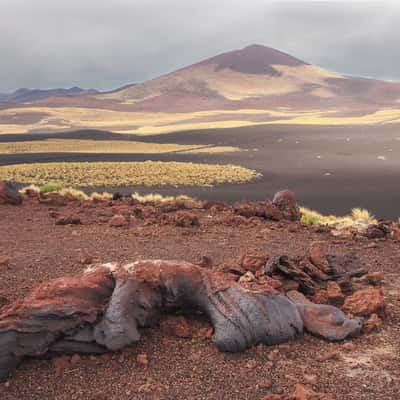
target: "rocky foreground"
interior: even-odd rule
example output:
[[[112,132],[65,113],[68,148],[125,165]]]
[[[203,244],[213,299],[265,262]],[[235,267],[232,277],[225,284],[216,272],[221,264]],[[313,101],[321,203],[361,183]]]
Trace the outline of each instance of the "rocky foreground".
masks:
[[[189,261],[206,274],[222,276],[247,291],[285,296],[295,293],[307,296],[308,300],[341,308],[348,316],[362,321],[362,332],[355,338],[332,343],[306,334],[293,341],[271,346],[260,344],[234,354],[219,351],[213,342],[214,329],[202,314],[182,308],[172,310],[143,331],[139,342],[112,353],[86,355],[73,351],[44,360],[25,360],[8,380],[0,385],[0,397],[6,399],[259,399],[267,400],[298,399],[399,399],[400,387],[400,291],[398,225],[387,220],[360,233],[347,231],[340,235],[328,228],[303,225],[299,220],[298,208],[291,194],[283,191],[272,201],[253,203],[244,202],[233,206],[221,203],[186,200],[164,203],[143,203],[116,195],[113,200],[82,201],[54,194],[43,196],[33,193],[21,199],[9,186],[0,186],[0,203],[14,203],[0,205],[0,265],[2,278],[0,282],[0,321],[15,308],[15,301],[43,283],[55,278],[79,276],[92,264],[150,259],[175,259]]]

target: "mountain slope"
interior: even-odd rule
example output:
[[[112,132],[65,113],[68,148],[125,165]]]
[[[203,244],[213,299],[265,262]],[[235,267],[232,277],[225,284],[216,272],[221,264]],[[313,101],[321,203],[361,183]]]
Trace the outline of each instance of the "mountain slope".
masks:
[[[253,45],[241,49],[221,54],[148,81],[130,85],[105,93],[77,93],[72,96],[54,95],[31,101],[29,107],[20,105],[15,109],[5,106],[0,113],[0,133],[86,128],[105,129],[123,133],[152,134],[188,129],[241,126],[268,123],[346,124],[392,122],[400,121],[400,83],[344,76],[309,64],[289,55],[265,46]]]
[[[93,94],[98,92],[92,89],[90,90],[85,90],[78,87],[73,87],[68,89],[60,88],[44,90],[40,89],[31,89],[23,88],[19,89],[12,93],[6,94],[0,92],[0,104],[13,103],[11,104],[29,102],[46,98],[50,97],[75,96],[87,94]]]

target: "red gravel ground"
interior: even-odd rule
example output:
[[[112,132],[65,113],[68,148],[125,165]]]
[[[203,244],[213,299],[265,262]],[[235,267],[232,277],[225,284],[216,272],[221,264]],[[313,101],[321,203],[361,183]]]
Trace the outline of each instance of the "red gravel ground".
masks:
[[[46,399],[119,399],[264,399],[274,399],[266,395],[277,394],[276,399],[292,398],[296,382],[327,396],[294,397],[298,399],[326,399],[345,400],[400,399],[400,245],[390,239],[376,242],[376,247],[371,246],[371,240],[334,240],[330,234],[298,223],[264,221],[256,219],[249,223],[235,224],[224,223],[218,214],[213,214],[206,210],[195,211],[200,221],[200,227],[182,228],[172,224],[152,223],[148,220],[134,219],[128,227],[117,228],[108,226],[107,220],[118,205],[111,206],[104,204],[83,207],[77,202],[64,207],[54,207],[31,198],[21,206],[0,206],[0,258],[7,257],[11,261],[1,266],[0,295],[0,306],[25,294],[40,283],[51,278],[82,273],[82,257],[88,255],[102,262],[151,258],[182,259],[198,263],[203,256],[210,256],[215,266],[239,259],[243,253],[256,251],[272,254],[302,255],[313,240],[327,240],[331,251],[355,251],[369,271],[385,271],[383,288],[389,307],[389,316],[380,330],[343,343],[329,343],[306,334],[301,340],[273,347],[259,346],[239,354],[225,354],[218,351],[206,333],[210,325],[199,317],[188,316],[191,338],[171,337],[157,329],[146,330],[140,343],[117,353],[98,356],[77,356],[46,360],[33,360],[24,362],[9,381],[0,385],[1,400]],[[72,215],[81,217],[82,225],[58,226],[50,213],[51,209],[63,216]]]

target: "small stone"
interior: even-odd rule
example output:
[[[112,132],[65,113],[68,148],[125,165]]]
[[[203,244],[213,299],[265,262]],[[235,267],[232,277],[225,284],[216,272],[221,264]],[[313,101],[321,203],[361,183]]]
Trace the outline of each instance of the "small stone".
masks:
[[[317,360],[321,362],[327,361],[330,360],[340,360],[340,355],[338,352],[334,351],[331,351],[317,357]]]
[[[67,217],[61,217],[57,219],[56,218],[55,225],[77,225],[81,224],[81,221],[79,217],[69,216],[65,216]]]
[[[377,271],[375,272],[368,273],[364,278],[367,283],[377,286],[381,284],[384,280],[384,273],[381,271]]]
[[[79,354],[76,354],[72,355],[70,362],[73,365],[75,365],[81,362],[81,360],[82,360],[80,355]]]
[[[63,356],[59,357],[52,359],[52,363],[55,369],[55,372],[56,376],[61,376],[64,369],[65,369],[69,366],[70,362],[70,357],[66,356]]]
[[[249,360],[246,364],[246,368],[251,369],[252,369],[256,368],[257,364],[256,360],[250,359],[252,360]]]
[[[112,227],[123,227],[128,225],[128,221],[124,216],[120,214],[115,214],[109,221],[109,226]]]
[[[194,214],[194,213],[187,211],[180,210],[176,212],[175,219],[175,225],[179,227],[196,227],[200,225],[198,217]]]
[[[181,338],[187,338],[191,336],[191,332],[189,324],[186,318],[182,316],[170,316],[160,322],[160,327],[163,333],[169,336],[173,336]]]
[[[352,342],[350,341],[346,341],[348,342],[345,342],[342,346],[344,350],[349,351],[347,352],[354,351],[356,349],[356,345]]]
[[[260,400],[284,400],[284,397],[282,395],[278,394],[268,394],[264,396],[259,399]]]
[[[90,255],[84,252],[80,252],[82,253],[79,256],[79,262],[83,265],[89,265],[93,263],[93,257]]]
[[[329,264],[327,259],[326,256],[326,249],[327,245],[326,242],[321,241],[311,242],[309,249],[308,250],[308,256],[310,261],[318,268],[325,273],[329,274],[330,270]]]
[[[253,282],[256,279],[253,273],[249,271],[244,274],[244,275],[240,277],[238,282],[241,283]]]
[[[267,389],[271,387],[272,385],[272,381],[270,379],[266,378],[263,379],[257,382],[258,387],[262,389]]]
[[[273,349],[275,350],[270,351],[267,356],[267,359],[270,361],[274,361],[278,359],[279,355],[279,350],[277,349]]]
[[[0,256],[0,267],[8,267],[10,263],[10,258],[5,256]]]
[[[147,366],[149,362],[148,359],[147,354],[138,354],[136,358],[137,363],[143,366]]]
[[[265,255],[249,255],[245,254],[247,255],[242,256],[240,263],[241,266],[247,271],[254,273],[264,267],[269,258],[269,255],[263,254]]]
[[[293,400],[332,400],[331,396],[323,393],[316,392],[312,389],[308,388],[300,383],[295,384],[295,390],[290,398]]]
[[[373,313],[370,317],[364,324],[363,327],[363,332],[365,333],[369,333],[379,329],[382,325],[382,321],[377,314]]]
[[[207,256],[203,256],[198,264],[198,265],[204,268],[211,268],[213,266],[213,262],[211,257]]]
[[[318,378],[317,375],[311,374],[305,374],[304,377],[303,376],[305,382],[309,384],[314,385],[318,382]]]

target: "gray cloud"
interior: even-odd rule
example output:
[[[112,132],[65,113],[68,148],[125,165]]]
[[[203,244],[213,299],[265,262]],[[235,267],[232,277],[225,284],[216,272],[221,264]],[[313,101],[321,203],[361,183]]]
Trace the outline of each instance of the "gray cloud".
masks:
[[[256,0],[205,0],[201,1],[187,0],[112,0],[105,2],[94,0],[0,0],[0,91],[10,91],[20,87],[35,87],[39,88],[79,86],[89,88],[110,89],[129,83],[142,81],[220,53],[256,43],[274,47],[314,64],[346,74],[396,80],[400,80],[400,47],[397,42],[400,35],[400,6],[399,2],[317,1],[276,2]]]

